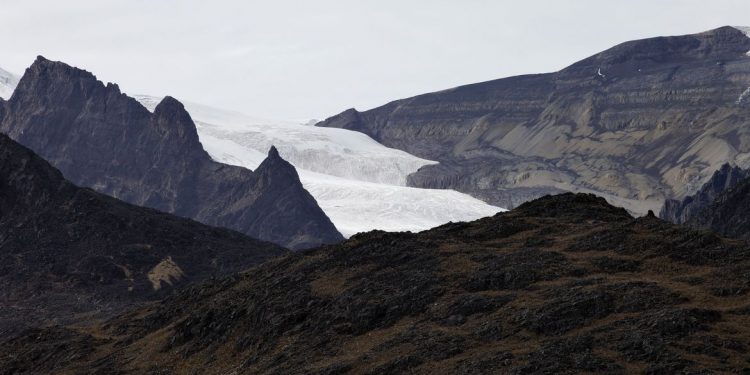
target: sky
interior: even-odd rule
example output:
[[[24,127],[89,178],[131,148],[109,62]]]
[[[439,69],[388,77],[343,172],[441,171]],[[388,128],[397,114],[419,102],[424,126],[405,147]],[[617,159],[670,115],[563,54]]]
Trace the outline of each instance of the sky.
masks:
[[[105,82],[115,82],[128,94],[170,95],[183,100],[239,111],[263,118],[295,120],[323,119],[353,107],[363,111],[397,99],[467,84],[520,74],[556,71],[576,61],[625,41],[655,36],[689,34],[727,25],[750,25],[750,0],[546,0],[453,0],[299,0],[232,1],[150,0],[0,0],[0,67],[20,75],[38,54],[88,70]]]

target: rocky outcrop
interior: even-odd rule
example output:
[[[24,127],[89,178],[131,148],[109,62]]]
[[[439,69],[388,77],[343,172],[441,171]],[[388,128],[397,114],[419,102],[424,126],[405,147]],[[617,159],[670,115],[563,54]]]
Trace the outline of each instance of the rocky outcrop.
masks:
[[[750,177],[747,170],[726,167],[716,173],[710,182],[694,197],[688,197],[682,203],[666,201],[663,213],[671,218],[675,217],[687,226],[698,229],[708,229],[728,237],[750,240]],[[717,185],[711,185],[714,181]]]
[[[387,146],[398,148],[427,159],[441,161],[440,165],[425,166],[409,178],[411,186],[454,188],[503,207],[513,207],[519,202],[554,190],[594,192],[638,214],[658,210],[666,198],[679,199],[694,192],[723,164],[729,162],[745,167],[750,166],[750,130],[744,124],[750,121],[750,104],[747,99],[750,86],[750,39],[737,28],[724,27],[699,34],[638,40],[621,44],[554,73],[521,76],[474,84],[400,100],[363,112],[350,109],[317,125],[362,131]]]
[[[190,283],[216,277],[223,277],[250,267],[287,251],[279,246],[250,238],[231,230],[211,227],[151,209],[134,206],[90,190],[77,187],[63,179],[61,173],[35,154],[4,135],[0,135],[0,285],[0,342],[27,325],[43,325],[52,323],[89,322],[93,319],[109,317],[139,303],[161,298]]]
[[[735,167],[725,164],[713,174],[710,180],[702,186],[700,190],[693,195],[685,197],[682,201],[670,199],[666,200],[660,212],[659,217],[677,224],[681,224],[693,221],[694,217],[700,214],[704,214],[703,210],[714,202],[718,196],[750,176],[750,171]]]
[[[604,199],[584,194],[562,194],[525,203],[512,211],[469,223],[454,223],[416,234],[374,232],[356,235],[342,244],[288,255],[264,264],[243,275],[195,286],[157,304],[140,309],[95,328],[54,327],[33,330],[0,346],[0,368],[11,373],[40,372],[130,373],[219,374],[458,374],[639,373],[723,373],[745,368],[750,344],[747,271],[750,267],[750,246],[677,226],[649,216],[634,219],[624,209],[610,206]]]
[[[201,145],[193,122],[181,103],[170,97],[163,98],[152,114],[135,100],[125,95],[113,84],[104,85],[91,73],[39,57],[23,76],[10,100],[3,105],[0,130],[46,159],[74,183],[134,204],[153,208],[213,225],[227,227],[254,237],[297,249],[341,241],[342,237],[308,192],[301,185],[293,167],[282,160],[273,150],[264,170],[256,173],[246,169],[213,162]]]

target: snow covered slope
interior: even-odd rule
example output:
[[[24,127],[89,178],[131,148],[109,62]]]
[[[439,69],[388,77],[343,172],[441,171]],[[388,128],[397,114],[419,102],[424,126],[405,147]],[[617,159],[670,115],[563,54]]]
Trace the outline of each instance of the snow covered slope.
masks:
[[[6,100],[9,99],[18,83],[19,79],[17,76],[0,68],[0,97]]]
[[[746,26],[733,26],[734,28],[739,30],[741,31],[750,37],[750,27]]]
[[[392,231],[421,231],[452,221],[468,221],[495,214],[502,210],[467,195],[451,190],[418,189],[405,186],[406,176],[421,167],[435,162],[418,158],[405,152],[385,147],[362,133],[342,129],[322,128],[288,122],[266,120],[249,117],[239,113],[217,109],[185,101],[184,105],[195,121],[201,142],[206,150],[216,161],[255,169],[265,157],[268,148],[274,144],[282,156],[297,168],[301,181],[343,235],[347,237],[359,232],[377,229]],[[148,109],[153,110],[161,98],[138,95],[137,99]]]

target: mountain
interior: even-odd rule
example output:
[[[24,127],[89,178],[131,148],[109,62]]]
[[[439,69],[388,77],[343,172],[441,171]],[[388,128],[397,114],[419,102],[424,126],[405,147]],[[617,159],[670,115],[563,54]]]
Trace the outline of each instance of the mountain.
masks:
[[[540,195],[561,190],[594,192],[635,213],[644,214],[649,210],[658,210],[666,198],[680,199],[694,192],[723,164],[728,162],[744,167],[750,166],[750,129],[741,125],[750,121],[750,40],[743,31],[733,27],[722,27],[704,33],[630,41],[592,56],[554,73],[526,75],[473,84],[395,101],[367,111],[347,110],[322,122],[318,126],[348,129],[363,132],[383,144],[441,164],[423,166],[409,177],[409,186],[456,189],[502,207],[511,207]]]
[[[693,196],[686,197],[683,201],[667,200],[660,214],[664,218],[697,229],[707,229],[728,237],[750,240],[750,171],[725,165],[721,169],[715,172],[711,179]]]
[[[0,98],[5,99],[9,99],[18,83],[18,77],[11,73],[0,68]]]
[[[81,322],[113,315],[140,302],[162,298],[188,283],[231,274],[288,251],[276,245],[253,239],[234,231],[206,226],[191,220],[128,204],[90,190],[77,187],[65,180],[60,172],[25,147],[0,134],[0,285],[0,338],[6,338],[23,327],[50,323]]]
[[[186,102],[186,109],[195,121],[199,138],[204,148],[215,161],[255,169],[266,156],[261,152],[275,144],[281,156],[295,167],[302,183],[340,232],[347,237],[359,232],[365,232],[376,229],[390,231],[421,231],[452,221],[469,221],[494,214],[503,210],[457,191],[441,189],[423,189],[406,187],[407,176],[422,167],[436,162],[415,157],[405,152],[383,146],[364,134],[350,130],[315,127],[284,121],[257,119],[239,113]],[[162,98],[143,95],[133,96],[152,112]]]
[[[254,237],[297,249],[338,242],[343,238],[309,193],[304,189],[293,166],[283,160],[273,148],[255,171],[214,162],[201,146],[193,121],[180,102],[170,97],[163,98],[152,114],[134,99],[124,95],[114,83],[105,85],[89,72],[39,57],[25,73],[10,100],[1,104],[0,130],[46,159],[74,183],[131,203],[194,219],[206,224],[230,228]]]
[[[685,197],[682,201],[671,199],[666,200],[660,212],[659,217],[677,224],[681,224],[693,221],[696,215],[701,215],[705,214],[704,209],[711,205],[716,199],[720,195],[750,176],[750,171],[724,164],[721,168],[714,173],[709,181],[704,184],[694,195]]]
[[[160,302],[118,317],[101,326],[86,328],[56,326],[28,331],[25,335],[0,345],[0,367],[7,373],[91,373],[260,374],[479,374],[502,373],[530,374],[555,373],[724,373],[747,367],[750,332],[746,323],[750,309],[747,279],[750,257],[748,244],[669,224],[650,215],[638,219],[592,195],[569,193],[535,200],[506,213],[468,223],[448,224],[419,234],[374,232],[357,235],[342,244],[296,253],[270,261],[236,277],[196,285]]]

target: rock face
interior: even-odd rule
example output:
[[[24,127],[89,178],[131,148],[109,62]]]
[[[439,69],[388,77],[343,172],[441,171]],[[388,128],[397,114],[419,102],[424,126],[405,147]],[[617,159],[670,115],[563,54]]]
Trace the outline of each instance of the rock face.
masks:
[[[297,249],[339,241],[343,238],[299,181],[293,166],[281,159],[274,149],[256,172],[214,162],[202,148],[193,122],[181,103],[170,97],[163,98],[152,114],[135,100],[125,95],[113,84],[104,85],[91,73],[39,57],[23,76],[11,98],[0,111],[0,130],[46,159],[74,183],[137,205],[149,207],[213,225],[227,227],[254,237]]]
[[[702,186],[700,190],[693,195],[685,197],[682,201],[671,199],[666,200],[660,212],[660,218],[670,221],[677,224],[681,224],[693,221],[696,215],[701,215],[705,214],[704,209],[711,205],[722,193],[731,188],[750,176],[750,171],[735,167],[725,164],[718,170],[713,175],[709,181]]]
[[[63,179],[62,174],[32,152],[4,135],[0,135],[0,286],[0,341],[27,325],[85,321],[101,317],[108,317],[138,303],[163,297],[188,283],[226,275],[242,270],[288,251],[279,246],[250,238],[231,230],[211,227],[151,209],[134,206],[90,190],[77,187]]]
[[[615,208],[593,195],[567,194],[537,199],[507,213],[469,223],[450,224],[417,234],[373,232],[357,235],[342,244],[288,255],[264,264],[241,276],[197,285],[161,302],[122,316],[94,329],[63,327],[40,328],[0,345],[0,368],[7,373],[91,373],[258,374],[460,374],[637,373],[723,373],[746,367],[750,343],[748,270],[750,266],[750,249],[745,242],[724,240],[712,234],[679,227],[650,216],[634,219],[623,208]]]
[[[750,171],[725,166],[714,174],[713,178],[694,196],[685,198],[682,202],[674,201],[667,201],[662,211],[662,215],[672,220],[678,221],[687,226],[698,229],[709,229],[724,236],[746,240],[750,240]]]
[[[747,168],[750,155],[750,128],[742,126],[750,120],[750,39],[737,28],[724,27],[699,34],[656,38],[627,42],[583,60],[555,73],[520,76],[464,86],[396,101],[365,112],[350,109],[317,125],[362,131],[387,146],[398,148],[427,159],[441,161],[440,165],[425,166],[409,178],[410,185],[420,187],[454,188],[503,207],[515,207],[517,203],[551,191],[592,191],[636,213],[659,209],[665,198],[681,198],[696,191],[723,163],[730,162]]]

